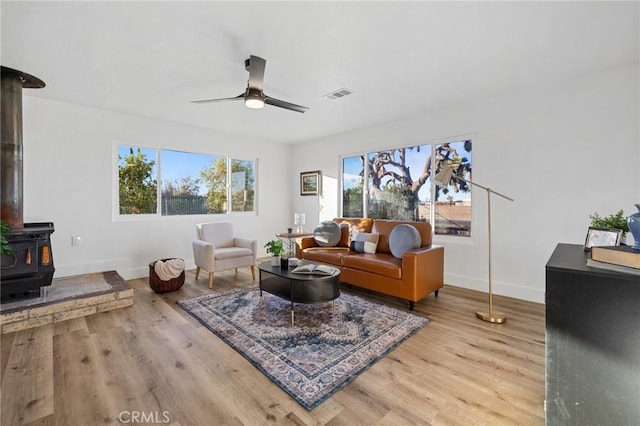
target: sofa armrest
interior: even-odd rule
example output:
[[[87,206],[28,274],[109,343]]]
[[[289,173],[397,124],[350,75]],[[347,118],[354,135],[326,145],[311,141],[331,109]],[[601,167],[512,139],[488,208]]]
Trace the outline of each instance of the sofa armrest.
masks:
[[[257,257],[257,240],[251,240],[249,239],[236,237],[235,239],[234,237],[234,245],[237,247],[247,248],[251,250],[253,255],[253,260],[255,264]]]
[[[316,247],[318,245],[313,237],[304,237],[296,239],[296,257],[298,258],[302,258],[302,250],[312,247]]]
[[[194,257],[194,262],[197,266],[206,270],[206,271],[213,272],[215,269],[215,247],[213,244],[206,242],[202,240],[193,240],[192,245]]]
[[[443,287],[444,271],[444,247],[435,245],[431,245],[426,247],[410,250],[404,253],[402,260],[402,280],[409,283],[414,283],[415,299],[416,300],[438,289]]]

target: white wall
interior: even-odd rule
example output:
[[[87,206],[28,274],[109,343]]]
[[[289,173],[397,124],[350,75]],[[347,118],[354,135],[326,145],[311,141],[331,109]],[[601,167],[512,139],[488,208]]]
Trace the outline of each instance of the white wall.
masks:
[[[425,143],[444,138],[473,133],[473,180],[515,198],[513,204],[498,197],[492,197],[493,273],[494,291],[499,294],[540,302],[544,302],[545,282],[545,264],[558,242],[583,244],[591,213],[611,214],[622,208],[627,215],[635,211],[633,204],[640,201],[640,144],[639,69],[636,65],[607,70],[587,76],[542,84],[441,111],[421,113],[414,118],[382,125],[293,146],[293,161],[298,171],[320,169],[324,175],[334,180],[339,179],[340,155]],[[473,234],[471,238],[435,237],[435,243],[445,245],[445,283],[453,285],[487,291],[486,210],[485,191],[473,189]],[[293,211],[306,211],[309,229],[319,221],[339,215],[338,196],[339,184],[322,194],[333,199],[334,203],[315,198],[300,197],[294,188]],[[327,206],[336,206],[329,212]]]
[[[195,236],[195,224],[204,221],[232,221],[238,235],[258,239],[260,248],[278,232],[284,231],[290,222],[292,184],[289,180],[291,153],[290,145],[266,142],[173,123],[29,97],[29,90],[25,90],[23,100],[24,154],[24,222],[54,221],[53,253],[57,277],[115,269],[126,279],[148,275],[148,262],[163,257],[183,257],[189,267],[193,267],[191,241]],[[112,185],[114,177],[112,165],[112,145],[114,140],[130,144],[205,153],[220,153],[238,158],[258,158],[257,189],[258,215],[236,215],[176,217],[164,217],[150,220],[112,221]],[[83,241],[80,247],[71,247],[71,235],[79,235]]]

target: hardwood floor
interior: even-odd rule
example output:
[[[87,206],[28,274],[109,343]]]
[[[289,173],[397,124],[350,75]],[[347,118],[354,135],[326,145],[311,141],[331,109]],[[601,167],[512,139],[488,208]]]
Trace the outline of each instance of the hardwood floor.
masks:
[[[496,296],[493,304],[509,317],[505,324],[490,324],[475,318],[475,311],[486,307],[486,294],[445,285],[436,299],[433,295],[416,304],[414,313],[430,318],[432,322],[313,411],[305,410],[237,353],[176,305],[175,301],[209,292],[206,278],[195,282],[194,271],[187,271],[186,284],[178,291],[160,296],[149,289],[146,278],[129,281],[134,289],[134,306],[9,334],[2,336],[1,359],[1,425],[92,425],[115,424],[233,425],[289,424],[302,425],[544,425],[544,305]],[[242,268],[236,276],[232,271],[215,274],[214,290],[245,285],[251,281],[250,269]],[[353,292],[402,309],[407,309],[405,302],[353,288]]]

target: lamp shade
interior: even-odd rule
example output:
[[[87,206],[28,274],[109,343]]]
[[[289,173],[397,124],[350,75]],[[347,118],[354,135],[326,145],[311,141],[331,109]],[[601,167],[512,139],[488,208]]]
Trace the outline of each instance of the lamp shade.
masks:
[[[454,171],[454,167],[450,164],[444,164],[439,172],[434,176],[433,181],[436,185],[443,187],[447,187],[453,175]]]
[[[305,225],[306,223],[306,215],[303,213],[294,213],[294,224],[297,225]]]

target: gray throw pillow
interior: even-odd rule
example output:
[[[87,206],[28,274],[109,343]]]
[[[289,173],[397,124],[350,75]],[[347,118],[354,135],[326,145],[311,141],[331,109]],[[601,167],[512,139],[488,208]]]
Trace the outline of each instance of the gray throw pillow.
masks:
[[[366,253],[375,254],[377,247],[379,239],[379,233],[371,233],[357,232],[354,236],[351,242],[350,246],[350,250],[360,253]]]
[[[389,236],[389,243],[391,254],[397,258],[401,258],[405,251],[421,247],[421,237],[419,231],[414,226],[407,224],[402,224],[394,227]]]
[[[338,224],[332,221],[324,221],[317,225],[314,231],[314,238],[317,245],[323,247],[333,247],[337,245],[340,241],[341,237],[341,232],[340,228]]]

